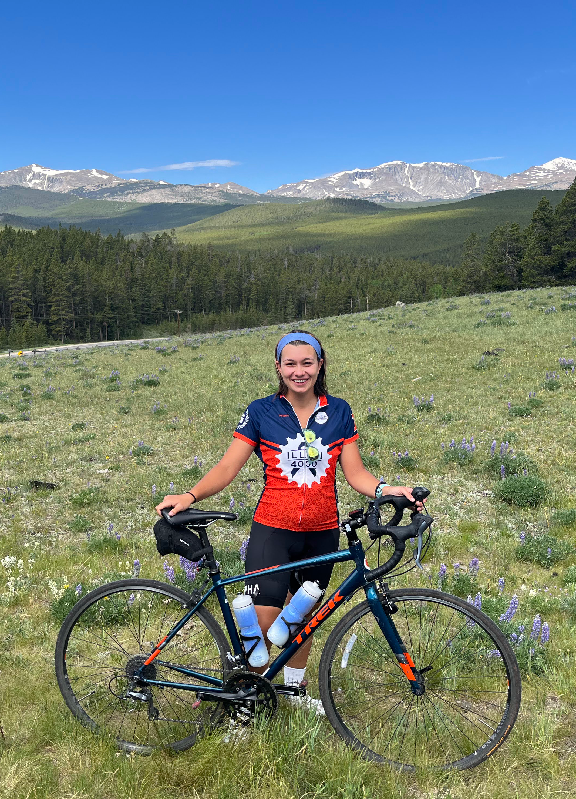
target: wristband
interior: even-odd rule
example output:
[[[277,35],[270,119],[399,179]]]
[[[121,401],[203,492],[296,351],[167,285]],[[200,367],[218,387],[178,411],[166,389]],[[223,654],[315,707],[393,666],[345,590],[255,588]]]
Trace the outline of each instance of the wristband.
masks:
[[[383,487],[390,485],[384,481],[380,481],[377,486],[375,490],[375,498],[377,499],[381,497],[383,492],[383,490],[382,492]]]
[[[195,503],[198,500],[192,491],[187,491],[184,493],[186,493],[192,496]]]

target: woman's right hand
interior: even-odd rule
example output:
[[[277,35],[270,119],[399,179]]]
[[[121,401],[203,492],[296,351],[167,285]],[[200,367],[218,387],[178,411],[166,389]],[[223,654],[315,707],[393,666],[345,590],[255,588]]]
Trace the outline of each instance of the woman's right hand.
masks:
[[[187,510],[194,501],[193,497],[188,493],[177,495],[167,495],[155,508],[158,515],[161,515],[161,511],[166,508],[171,508],[168,516],[172,516],[179,512]]]

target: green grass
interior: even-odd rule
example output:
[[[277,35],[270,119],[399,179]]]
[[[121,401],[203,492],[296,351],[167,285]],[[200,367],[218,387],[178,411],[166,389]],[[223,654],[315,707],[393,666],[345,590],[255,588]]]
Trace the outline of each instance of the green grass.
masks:
[[[488,763],[468,773],[410,777],[364,762],[342,745],[325,722],[283,709],[270,727],[256,729],[246,742],[224,745],[218,733],[180,756],[127,757],[82,728],[66,710],[53,678],[53,652],[58,626],[50,608],[62,596],[64,606],[78,584],[85,589],[122,574],[131,575],[135,558],[141,560],[141,576],[163,579],[163,567],[152,540],[153,506],[164,493],[184,490],[223,455],[246,403],[275,389],[273,350],[285,327],[193,337],[169,357],[133,345],[0,360],[0,411],[9,418],[1,425],[0,628],[3,652],[0,662],[0,796],[75,799],[211,797],[299,797],[472,799],[551,797],[570,790],[576,777],[575,699],[574,566],[573,542],[576,474],[574,457],[575,377],[559,368],[559,358],[576,354],[567,313],[544,314],[550,304],[560,308],[561,289],[491,295],[491,308],[511,312],[516,325],[506,328],[479,328],[474,325],[486,313],[480,297],[435,302],[329,319],[315,329],[329,354],[328,388],[351,403],[370,467],[393,483],[426,485],[433,491],[427,506],[435,520],[433,544],[422,575],[412,573],[392,584],[438,585],[440,565],[448,565],[448,588],[482,593],[485,608],[497,616],[515,593],[519,598],[518,618],[529,625],[537,612],[552,628],[544,665],[526,673],[521,715],[507,743]],[[526,457],[550,490],[538,508],[511,506],[495,498],[499,470],[486,469],[492,441],[507,442]],[[234,484],[202,506],[227,510],[231,498],[253,508],[260,490],[261,468],[252,457]],[[233,563],[250,526],[247,513],[243,523],[211,526],[213,544]],[[557,541],[559,557],[551,567],[545,559],[520,560],[517,552],[523,530],[532,540]],[[445,462],[441,445],[473,436],[477,450],[467,462]],[[21,381],[11,379],[25,360],[29,367],[29,421],[20,421]],[[533,390],[544,403],[531,416],[509,416],[507,404],[523,405]],[[363,502],[338,476],[340,504],[343,513]],[[455,581],[453,563],[460,562],[462,575],[472,557],[480,559],[479,575]],[[552,393],[541,389],[546,370],[558,371],[561,387]],[[490,370],[474,369],[482,353],[499,349],[500,355]],[[435,408],[431,413],[416,413],[412,398],[433,395]],[[416,468],[404,469],[392,453],[409,451]],[[158,374],[160,385],[133,387],[143,374]],[[120,391],[106,392],[110,371],[119,370]],[[313,694],[320,647],[315,646],[309,674]],[[31,481],[56,484],[56,489],[32,490]],[[53,400],[42,397],[48,383],[56,389]],[[344,564],[335,570],[335,582],[347,572]],[[152,411],[156,402],[167,409],[161,416]],[[506,579],[501,597],[497,578]],[[374,549],[367,558],[375,566]]]
[[[247,250],[281,250],[289,247],[298,251],[315,251],[335,254],[344,251],[348,253],[397,257],[418,257],[432,262],[455,263],[460,260],[462,244],[473,231],[485,241],[496,226],[508,221],[527,226],[541,196],[546,195],[555,206],[565,193],[560,191],[535,192],[515,190],[492,194],[464,201],[417,208],[385,207],[360,201],[321,200],[298,205],[258,205],[244,206],[176,230],[177,236],[183,242],[198,244],[212,244],[219,248]]]

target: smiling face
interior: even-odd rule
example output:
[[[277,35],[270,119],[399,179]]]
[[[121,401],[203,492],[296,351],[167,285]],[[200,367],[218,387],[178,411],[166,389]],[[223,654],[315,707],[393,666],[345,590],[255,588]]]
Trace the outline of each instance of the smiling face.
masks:
[[[288,344],[281,350],[280,361],[276,361],[276,367],[278,372],[288,389],[288,400],[290,394],[302,396],[308,393],[314,394],[314,386],[323,362],[317,355],[313,347],[307,344]]]

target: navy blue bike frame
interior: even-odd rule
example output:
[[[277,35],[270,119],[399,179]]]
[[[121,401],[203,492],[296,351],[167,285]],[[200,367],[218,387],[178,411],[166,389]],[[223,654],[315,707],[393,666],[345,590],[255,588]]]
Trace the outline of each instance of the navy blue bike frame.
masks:
[[[212,574],[213,585],[168,633],[147,659],[138,674],[138,681],[147,684],[193,691],[205,690],[209,684],[211,693],[223,689],[223,680],[203,673],[162,660],[157,662],[165,667],[192,678],[202,681],[203,685],[151,679],[143,676],[145,666],[152,663],[213,593],[217,596],[236,661],[246,668],[246,656],[225,591],[226,586],[243,581],[248,577],[261,573],[271,574],[300,569],[320,564],[354,561],[356,568],[315,614],[305,626],[271,663],[263,676],[269,680],[273,679],[304,643],[340,605],[345,603],[359,588],[363,587],[369,604],[382,632],[408,679],[412,682],[416,679],[410,667],[414,665],[389,615],[385,612],[373,582],[367,582],[365,575],[369,570],[366,566],[364,550],[361,541],[351,542],[348,549],[264,569],[238,576],[222,579],[219,572]]]

